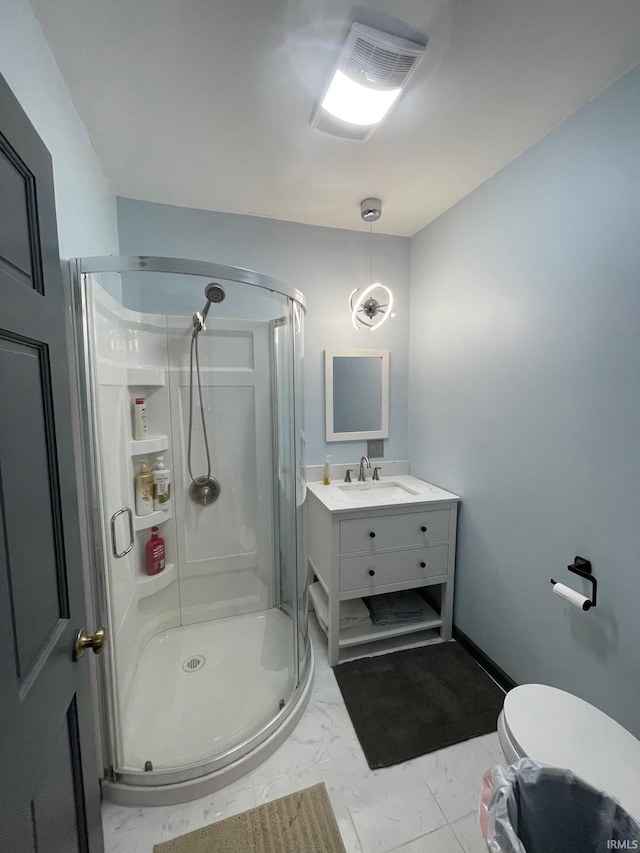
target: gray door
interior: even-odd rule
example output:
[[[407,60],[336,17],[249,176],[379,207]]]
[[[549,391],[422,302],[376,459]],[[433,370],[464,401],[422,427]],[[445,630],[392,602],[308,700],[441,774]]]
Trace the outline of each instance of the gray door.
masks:
[[[69,377],[65,337],[63,290],[58,252],[51,158],[5,82],[0,76],[0,850],[10,853],[98,853],[103,850],[99,805],[99,790],[93,744],[87,656],[74,663],[72,655],[76,632],[86,625],[71,428]]]

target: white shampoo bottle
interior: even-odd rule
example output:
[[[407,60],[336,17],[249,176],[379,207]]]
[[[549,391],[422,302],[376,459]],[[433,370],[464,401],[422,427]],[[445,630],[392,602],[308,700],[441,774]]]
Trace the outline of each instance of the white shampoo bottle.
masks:
[[[148,436],[148,425],[146,399],[143,397],[136,397],[134,401],[134,411],[133,436],[135,440],[145,440]]]
[[[153,506],[154,510],[165,510],[169,508],[170,504],[171,489],[170,478],[170,470],[164,465],[164,456],[159,456],[153,469]]]

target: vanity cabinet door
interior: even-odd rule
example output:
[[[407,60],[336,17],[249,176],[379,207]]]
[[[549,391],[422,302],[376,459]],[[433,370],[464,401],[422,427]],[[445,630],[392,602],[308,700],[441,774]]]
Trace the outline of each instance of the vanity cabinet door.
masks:
[[[406,550],[397,552],[344,558],[340,559],[340,591],[345,592],[357,590],[366,590],[375,595],[375,588],[398,583],[415,582],[418,586],[420,581],[446,575],[448,568],[448,545]]]
[[[346,554],[366,551],[372,553],[387,549],[409,546],[429,545],[435,542],[447,541],[449,537],[450,509],[435,510],[379,516],[368,516],[340,522],[340,554]]]

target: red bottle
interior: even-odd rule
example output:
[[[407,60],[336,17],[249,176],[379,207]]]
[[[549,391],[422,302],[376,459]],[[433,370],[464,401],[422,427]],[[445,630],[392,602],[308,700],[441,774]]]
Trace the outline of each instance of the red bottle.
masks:
[[[160,573],[165,567],[165,544],[163,539],[158,536],[158,527],[155,526],[151,528],[152,532],[152,536],[146,545],[146,574],[153,575]]]

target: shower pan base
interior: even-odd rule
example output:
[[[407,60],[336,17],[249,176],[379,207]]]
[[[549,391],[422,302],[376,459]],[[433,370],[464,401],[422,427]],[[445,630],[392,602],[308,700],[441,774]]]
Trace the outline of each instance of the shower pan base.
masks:
[[[183,626],[158,635],[149,642],[142,656],[136,690],[129,707],[129,750],[140,767],[151,760],[154,775],[143,775],[145,784],[136,784],[142,774],[138,771],[117,773],[115,781],[104,779],[102,785],[104,798],[125,805],[158,806],[186,802],[212,793],[242,778],[266,760],[290,735],[305,710],[311,694],[314,664],[312,646],[306,678],[298,687],[289,703],[278,712],[279,693],[273,693],[273,681],[263,676],[284,668],[275,651],[281,646],[278,634],[291,628],[291,621],[281,611],[275,610],[232,617],[214,622]],[[256,714],[266,707],[275,707],[274,718],[258,734],[225,754],[225,742],[215,735],[222,721],[247,716],[247,708],[257,704]],[[243,684],[233,693],[216,692],[212,684],[236,680],[241,672]],[[216,748],[217,758],[207,763],[203,758],[203,745]],[[248,702],[243,685],[253,687],[254,702]],[[249,717],[245,722],[248,732],[257,721]],[[233,655],[224,647],[230,643],[235,645]],[[194,714],[192,709],[205,707],[207,711]],[[163,677],[158,680],[157,665],[162,667]],[[166,695],[157,695],[159,685],[164,687]],[[158,715],[168,717],[159,726]],[[172,765],[183,765],[174,771]]]

